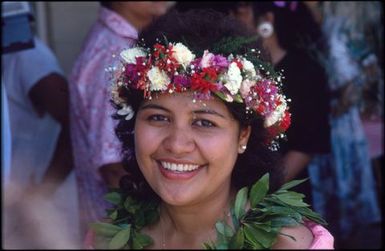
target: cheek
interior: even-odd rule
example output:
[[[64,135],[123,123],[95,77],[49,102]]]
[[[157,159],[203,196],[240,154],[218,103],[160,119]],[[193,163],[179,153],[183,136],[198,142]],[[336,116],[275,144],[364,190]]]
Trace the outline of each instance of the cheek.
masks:
[[[215,137],[210,137],[200,143],[200,148],[207,158],[211,163],[222,168],[226,166],[232,167],[238,155],[238,141],[236,135],[230,136],[233,134],[228,132],[222,135],[218,135]]]
[[[149,127],[144,124],[139,122],[140,123],[136,123],[135,128],[135,133],[134,137],[135,141],[135,152],[137,160],[139,164],[141,167],[140,163],[141,163],[153,153],[158,146],[159,144],[159,132],[153,129],[149,130]]]

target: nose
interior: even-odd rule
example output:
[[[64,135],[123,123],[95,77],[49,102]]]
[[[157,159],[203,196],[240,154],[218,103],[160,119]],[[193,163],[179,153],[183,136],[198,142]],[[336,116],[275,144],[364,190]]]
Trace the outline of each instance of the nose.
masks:
[[[175,126],[171,128],[167,135],[164,139],[163,144],[165,148],[167,151],[176,155],[182,155],[187,153],[191,153],[195,148],[195,143],[192,132],[189,128],[183,128]]]

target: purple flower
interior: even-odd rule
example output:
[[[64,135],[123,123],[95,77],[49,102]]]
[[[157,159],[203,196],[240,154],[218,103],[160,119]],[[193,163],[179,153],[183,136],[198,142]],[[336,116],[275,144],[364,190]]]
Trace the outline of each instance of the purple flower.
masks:
[[[279,7],[285,7],[286,5],[286,1],[274,1],[274,4]]]
[[[286,3],[287,5],[289,2],[290,6],[289,7],[291,11],[295,11],[297,7],[298,4],[297,1],[273,1],[274,5],[278,7],[286,7]]]
[[[182,75],[175,75],[173,79],[173,83],[177,86],[185,87],[189,87],[190,85],[190,78],[186,77],[188,76]]]
[[[201,61],[201,58],[197,58],[193,60],[190,65],[193,65],[194,67],[193,71],[194,70],[198,69],[199,66]]]
[[[139,78],[137,68],[135,64],[126,64],[125,67],[125,74],[130,81],[135,83],[137,82]]]
[[[213,65],[216,66],[225,68],[228,67],[229,63],[226,58],[220,55],[215,55],[213,59]]]

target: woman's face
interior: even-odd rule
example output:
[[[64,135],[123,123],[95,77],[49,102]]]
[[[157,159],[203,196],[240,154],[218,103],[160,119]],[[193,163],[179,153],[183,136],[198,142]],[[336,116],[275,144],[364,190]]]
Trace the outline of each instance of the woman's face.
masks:
[[[208,100],[193,102],[193,99],[189,93],[181,94],[164,94],[143,103],[139,109],[135,124],[135,153],[140,168],[148,183],[166,203],[173,205],[191,205],[210,200],[221,194],[228,193],[230,187],[231,175],[238,154],[242,151],[241,145],[246,145],[250,129],[240,130],[239,124],[233,117],[223,102],[215,98]]]
[[[171,1],[130,1],[126,2],[122,1],[120,2],[113,2],[113,9],[124,16],[128,12],[140,19],[150,19],[158,17],[165,14],[168,10],[174,3]]]

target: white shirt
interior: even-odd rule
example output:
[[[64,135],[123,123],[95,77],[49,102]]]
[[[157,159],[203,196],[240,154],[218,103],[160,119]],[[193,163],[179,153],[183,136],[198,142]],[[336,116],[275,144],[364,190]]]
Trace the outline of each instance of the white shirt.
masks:
[[[11,171],[10,175],[11,181],[17,181],[19,185],[24,185],[28,184],[31,177],[36,183],[40,182],[47,167],[53,155],[58,137],[60,132],[60,124],[56,121],[47,113],[40,117],[34,108],[28,94],[32,87],[42,78],[52,73],[56,73],[63,74],[55,57],[48,47],[43,44],[40,40],[36,39],[34,48],[12,53],[6,54],[2,56],[2,72],[8,97],[9,110],[12,140],[12,146]]]
[[[60,124],[47,113],[41,116],[35,111],[28,94],[29,92],[39,80],[48,75],[54,73],[64,75],[54,54],[44,43],[35,37],[35,48],[2,55],[2,76],[8,98],[9,114],[12,140],[10,176],[9,182],[11,194],[10,199],[19,199],[18,193],[22,194],[31,182],[37,183],[41,182],[45,172],[49,165],[54,153],[61,128]],[[52,200],[34,204],[34,208],[29,208],[29,212],[37,212],[36,215],[31,214],[31,218],[40,223],[38,236],[49,236],[53,240],[45,244],[47,248],[76,248],[75,238],[78,238],[78,200],[76,182],[74,172],[72,172],[58,189]],[[9,247],[23,241],[17,239],[18,232],[11,232],[16,228],[10,227]],[[15,240],[10,240],[11,236],[16,236]]]

